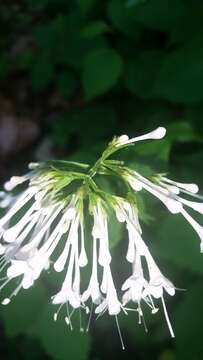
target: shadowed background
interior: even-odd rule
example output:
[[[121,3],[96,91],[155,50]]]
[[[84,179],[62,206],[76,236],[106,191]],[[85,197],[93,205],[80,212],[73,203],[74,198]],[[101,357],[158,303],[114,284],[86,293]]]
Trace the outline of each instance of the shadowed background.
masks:
[[[203,194],[203,20],[203,5],[201,0],[37,0],[7,1],[0,5],[0,164],[1,184],[12,175],[18,175],[27,172],[27,162],[58,158],[93,163],[114,135],[127,134],[132,137],[161,126],[167,127],[167,135],[163,140],[140,143],[119,154],[120,159],[124,158],[129,165],[135,164],[142,174],[154,172],[168,172],[170,178],[180,181],[198,183]],[[59,360],[103,360],[113,356],[118,359],[155,360],[201,360],[203,356],[202,327],[203,313],[203,256],[199,252],[199,239],[183,219],[167,212],[163,206],[149,196],[144,197],[145,201],[143,229],[144,238],[162,271],[180,290],[173,299],[166,296],[167,306],[177,339],[171,341],[162,310],[155,317],[144,308],[148,331],[147,335],[143,327],[139,326],[136,314],[120,315],[119,319],[127,351],[122,351],[114,319],[105,315],[91,325],[89,333],[80,334],[79,329],[79,318],[76,313],[73,320],[74,330],[70,331],[62,317],[55,323],[53,319],[54,307],[49,304],[50,297],[60,286],[64,275],[49,273],[42,276],[33,289],[22,291],[12,303],[0,309],[0,359]],[[113,271],[117,282],[128,275],[129,269],[125,264],[126,236],[121,229],[109,224],[112,237]],[[84,326],[88,322],[84,315]],[[195,217],[202,223],[201,217]],[[110,184],[105,183],[106,190]]]

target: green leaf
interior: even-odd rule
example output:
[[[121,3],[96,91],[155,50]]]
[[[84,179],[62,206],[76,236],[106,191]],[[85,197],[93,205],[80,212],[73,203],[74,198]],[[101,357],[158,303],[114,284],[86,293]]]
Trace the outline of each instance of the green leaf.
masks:
[[[53,79],[54,75],[54,66],[48,54],[44,53],[36,60],[31,69],[31,76],[32,86],[34,91],[40,91],[45,89],[50,83]]]
[[[127,4],[122,0],[112,0],[108,3],[107,8],[107,14],[110,20],[115,27],[121,32],[131,37],[135,40],[137,40],[140,38],[141,30],[135,19],[133,18],[132,14],[134,10],[133,8],[127,6]]]
[[[40,316],[47,301],[46,293],[42,283],[37,282],[34,287],[28,290],[23,290],[14,298],[12,300],[10,304],[4,307],[1,307],[1,317],[4,323],[6,334],[7,336],[12,337],[26,332],[30,332],[32,327],[37,320]],[[4,291],[8,294],[8,288]],[[16,285],[12,284],[12,289]]]
[[[202,141],[202,139],[199,135],[194,129],[191,123],[184,121],[177,121],[169,126],[167,130],[167,140],[170,141],[187,142],[198,141]]]
[[[157,253],[160,257],[169,261],[178,267],[183,269],[187,269],[193,272],[199,273],[203,274],[203,257],[200,251],[200,242],[199,238],[190,225],[181,215],[168,215],[159,223],[159,230],[157,239],[151,245],[153,248],[155,253]],[[198,219],[198,216],[195,218]]]
[[[50,1],[48,0],[42,0],[38,1],[32,0],[26,0],[26,1],[31,8],[35,8],[40,9],[40,10],[44,8],[48,5]]]
[[[119,54],[113,49],[104,48],[92,51],[87,55],[84,61],[83,72],[82,77],[83,85],[86,97],[89,100],[102,94],[106,92],[112,88],[117,82],[123,70],[123,62]]]
[[[144,143],[140,142],[133,149],[135,153],[146,156],[151,156],[156,155],[156,158],[160,159],[168,162],[171,148],[174,142],[184,142],[182,143],[197,141],[202,141],[201,137],[199,136],[190,123],[182,121],[178,121],[175,123],[173,123],[167,127],[167,134],[165,138],[158,141]]]
[[[147,27],[147,28],[151,28],[155,30],[164,31],[169,31],[179,24],[183,15],[185,10],[185,6],[181,0],[147,0],[128,9],[134,9],[133,14],[134,19],[139,23]]]
[[[173,51],[166,56],[161,67],[154,86],[154,94],[161,97],[174,102],[181,102],[185,104],[189,103],[190,104],[199,102],[203,100],[203,56],[202,37],[194,39],[185,45]]]
[[[147,0],[128,0],[126,3],[127,6],[132,7],[130,6],[135,6],[139,4],[145,3]]]
[[[92,9],[96,3],[97,0],[78,0],[78,4],[81,12],[82,14],[82,15],[86,16]]]
[[[170,42],[171,44],[178,43],[185,43],[195,38],[198,34],[202,34],[203,32],[203,24],[202,20],[203,10],[203,5],[201,1],[195,3],[191,1],[186,3],[185,11],[182,12],[182,15],[176,27],[171,28],[170,37]],[[190,26],[187,26],[189,22]]]
[[[203,293],[202,280],[198,281],[185,292],[182,300],[177,307],[174,316],[174,328],[176,336],[176,340],[177,360],[181,360],[202,359],[203,357],[202,327],[203,309],[203,301],[202,303]]]
[[[203,124],[202,120],[203,116],[203,105],[201,104],[196,105],[198,106],[194,106],[186,107],[185,109],[184,116],[187,122],[193,123],[193,124],[198,133],[199,133],[203,134]]]
[[[126,78],[125,80],[127,88],[132,92],[141,97],[146,98],[153,97],[154,95],[153,93],[154,83],[162,61],[163,55],[162,51],[151,50],[149,51],[145,51],[137,54],[137,55],[134,59],[130,61],[127,67]]]
[[[68,65],[72,67],[77,70],[80,70],[88,53],[92,51],[96,51],[107,46],[107,41],[102,35],[98,35],[90,38],[84,37],[80,34],[80,30],[76,30],[74,33],[70,33],[69,36],[67,34],[66,38],[58,43],[57,54],[55,54],[57,64]]]
[[[58,76],[58,84],[59,88],[64,96],[65,97],[69,98],[70,97],[73,95],[77,87],[77,80],[73,72],[69,71],[65,71]]]
[[[53,305],[48,305],[45,309],[38,322],[33,333],[37,337],[38,337],[47,353],[54,359],[59,360],[75,359],[80,360],[87,360],[90,348],[90,337],[88,333],[81,333],[79,329],[79,320],[78,316],[73,316],[71,319],[74,328],[72,332],[65,322],[63,316],[54,323],[53,316]]]
[[[145,144],[143,143],[138,143],[136,147],[134,148],[134,152],[141,155],[148,156],[152,156],[156,155],[156,158],[160,159],[158,160],[168,161],[170,153],[170,151],[172,143],[169,140],[168,142],[167,138],[159,141],[150,142]]]
[[[92,144],[97,146],[100,141],[107,141],[110,137],[114,135],[114,131],[116,124],[116,114],[114,110],[111,106],[101,105],[94,105],[83,108],[67,113],[56,122],[55,123],[53,129],[53,133],[54,141],[59,144],[64,144],[69,141],[69,137],[77,135],[80,145],[87,148],[88,152],[90,152],[89,147]],[[92,155],[90,153],[88,157]],[[81,158],[80,161],[83,162]],[[86,161],[85,158],[83,160]]]
[[[35,26],[33,30],[33,36],[37,46],[44,51],[50,52],[48,51],[50,51],[54,48],[56,40],[56,35],[53,28],[51,23],[47,23],[49,24],[37,25]]]
[[[91,22],[81,29],[81,35],[85,37],[89,38],[105,33],[110,31],[111,29],[109,25],[108,26],[106,22],[100,20],[92,22]]]

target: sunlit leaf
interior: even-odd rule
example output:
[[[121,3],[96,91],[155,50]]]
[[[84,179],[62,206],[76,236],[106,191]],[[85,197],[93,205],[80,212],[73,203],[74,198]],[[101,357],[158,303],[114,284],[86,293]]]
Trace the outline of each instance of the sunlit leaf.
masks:
[[[123,68],[123,64],[122,60],[120,56],[116,51],[112,49],[105,48],[103,49],[95,50],[89,53],[85,59],[83,69],[83,73],[82,77],[83,85],[85,93],[87,99],[91,99],[95,97],[104,93],[112,88],[116,84],[118,80],[121,75]]]

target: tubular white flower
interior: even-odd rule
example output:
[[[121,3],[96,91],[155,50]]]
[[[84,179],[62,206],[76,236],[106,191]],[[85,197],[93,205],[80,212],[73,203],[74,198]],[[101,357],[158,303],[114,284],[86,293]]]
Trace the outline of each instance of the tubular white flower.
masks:
[[[99,288],[98,275],[97,264],[98,260],[97,255],[97,238],[93,237],[93,251],[92,268],[92,272],[89,285],[87,289],[82,295],[82,301],[85,302],[91,297],[92,302],[95,304],[100,304],[103,298]]]
[[[123,135],[119,137],[117,142],[116,146],[125,145],[136,142],[151,139],[161,139],[165,136],[166,132],[166,129],[163,127],[158,127],[158,128],[146,134],[130,139],[129,139],[127,135]]]
[[[4,184],[4,187],[6,191],[11,191],[17,186],[23,183],[29,179],[31,177],[28,175],[24,175],[26,176],[12,176],[11,179]]]
[[[171,186],[174,186],[178,187],[179,191],[185,193],[190,196],[199,198],[203,200],[202,196],[196,195],[198,191],[199,190],[197,185],[196,184],[176,182],[167,178],[162,176],[161,179],[160,183],[164,186],[168,184],[168,183],[173,185]],[[196,232],[200,238],[201,242],[200,245],[200,249],[202,253],[203,251],[203,227],[196,222],[192,217],[185,209],[183,206],[180,212],[184,217],[190,224]],[[172,196],[181,204],[193,209],[201,214],[203,214],[203,202],[198,202],[185,199],[181,197],[176,194],[171,195],[170,190],[168,196]]]
[[[130,175],[127,178],[128,181],[130,185],[133,189],[133,190],[137,191],[141,191],[143,189],[143,185],[139,180],[134,177]]]
[[[0,191],[0,208],[7,208],[7,207],[12,205],[14,202],[16,198],[16,197],[3,191]]]
[[[55,295],[53,296],[52,300],[53,304],[69,304],[75,309],[80,308],[78,307],[82,306],[81,300],[80,289],[80,272],[78,254],[78,238],[77,234],[74,234],[76,238],[72,238],[71,244],[70,255],[66,276],[63,282],[61,290]],[[74,265],[75,267],[75,273],[74,270]]]
[[[150,181],[142,176],[136,172],[131,171],[131,173],[124,175],[125,178],[129,183],[133,190],[137,191],[137,187],[134,185],[133,181],[140,183],[140,190],[141,187],[149,192],[156,197],[167,207],[169,211],[175,214],[180,212],[191,225],[197,233],[201,240],[201,252],[203,252],[203,244],[202,246],[203,239],[203,235],[202,226],[197,223],[186,211],[183,206],[184,205],[202,214],[203,214],[203,202],[197,202],[188,200],[181,197],[179,195],[180,192],[185,192],[191,196],[197,196],[196,193],[198,190],[197,184],[189,184],[176,182],[168,179],[162,176],[158,181],[159,185]],[[134,174],[134,179],[132,175],[132,174]]]
[[[182,204],[175,199],[176,198],[171,197],[168,191],[160,186],[154,184],[140,175],[136,172],[135,173],[134,171],[135,179],[141,183],[142,187],[160,200],[168,209],[171,213],[176,214],[182,211]],[[131,182],[129,180],[129,182],[131,186]],[[128,175],[127,178],[128,180]]]
[[[165,177],[161,177],[163,178],[161,179],[167,183],[174,185],[179,188],[185,190],[186,190],[191,193],[194,194],[196,194],[199,190],[199,188],[197,184],[183,183],[177,182],[169,179]]]
[[[163,289],[165,289],[168,294],[172,296],[175,294],[175,287],[169,280],[164,277],[158,268],[151,255],[141,236],[141,233],[138,226],[139,222],[137,214],[133,206],[128,204],[127,211],[123,208],[121,203],[121,209],[126,219],[126,226],[128,231],[129,241],[127,256],[128,261],[133,262],[133,274],[124,283],[121,290],[126,291],[123,296],[123,305],[125,306],[128,302],[132,301],[137,304],[137,310],[139,317],[139,323],[141,323],[143,318],[143,313],[141,307],[141,300],[145,301],[150,308],[154,315],[158,310],[154,305],[152,297],[156,299],[161,298],[167,323],[172,337],[174,337],[174,335],[164,302],[163,295]],[[149,276],[149,280],[145,280],[144,273],[141,262],[141,256],[145,257],[147,263]],[[143,319],[144,327],[145,323]]]
[[[106,215],[99,201],[97,205],[93,210],[94,220],[93,232],[92,233],[95,238],[99,239],[99,256],[98,260],[99,264],[103,267],[103,277],[101,287],[102,292],[106,295],[104,299],[100,305],[98,305],[94,313],[101,314],[106,310],[108,310],[109,315],[117,315],[120,311],[121,305],[118,299],[110,268],[111,256],[109,249],[108,232],[108,228]]]
[[[37,188],[35,187],[31,187],[26,190],[25,190],[23,194],[18,197],[13,207],[7,212],[5,216],[3,216],[0,220],[0,230],[11,218],[12,217],[17,213],[33,196],[37,191]]]
[[[141,263],[141,257],[139,253],[135,250],[135,254],[133,262],[133,274],[126,280],[122,286],[122,291],[128,290],[123,296],[123,301],[124,305],[130,301],[136,302],[139,304],[143,297],[143,290],[147,287],[148,283],[146,279],[144,277],[143,271]]]

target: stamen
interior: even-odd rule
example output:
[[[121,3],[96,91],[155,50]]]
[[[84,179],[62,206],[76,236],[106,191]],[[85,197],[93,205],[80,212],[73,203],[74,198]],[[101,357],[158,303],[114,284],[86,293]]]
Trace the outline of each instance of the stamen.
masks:
[[[146,321],[145,320],[144,315],[142,312],[142,317],[141,317],[146,334],[147,332],[148,334],[148,329],[146,325]]]
[[[136,309],[125,307],[125,310],[130,311],[137,312],[139,310]]]
[[[80,332],[84,332],[84,329],[82,325],[82,320],[81,309],[79,309],[79,318],[80,328]]]
[[[137,310],[138,312],[138,324],[141,324],[142,323],[142,319],[141,318],[143,314],[141,309],[140,306],[140,304]]]
[[[115,315],[116,323],[118,331],[119,337],[121,342],[122,350],[125,350],[125,348],[122,336],[119,324],[117,315]]]
[[[22,287],[22,282],[20,282],[20,283],[16,288],[11,294],[9,297],[5,298],[4,299],[1,303],[3,305],[8,305],[11,301],[12,297],[16,296],[21,289]]]
[[[173,338],[175,337],[170,321],[167,311],[165,303],[163,296],[161,298],[164,312],[168,327],[172,338]]]
[[[120,306],[125,315],[129,315],[128,314],[126,310],[126,308],[121,305],[122,306]]]
[[[61,309],[64,304],[63,303],[61,304],[60,305],[57,311],[57,312],[54,313],[54,321],[57,321],[58,315]]]
[[[9,278],[0,286],[0,290],[1,290],[13,279]]]
[[[3,305],[8,305],[10,302],[10,298],[6,298],[0,303]]]
[[[93,311],[93,303],[92,301],[91,306],[90,313],[87,326],[86,328],[86,332],[90,331],[89,330],[90,325],[92,317]]]
[[[9,263],[5,258],[4,259],[2,259],[2,261],[0,262],[0,265],[2,265],[2,266],[0,267],[0,272],[2,272],[3,269],[5,268],[6,265]],[[3,264],[3,265],[2,264]]]
[[[68,315],[65,319],[66,323],[70,326],[71,332],[73,329],[71,321],[71,317],[74,312],[74,309],[71,313],[70,315],[68,303],[66,303],[67,315]],[[68,323],[67,321],[68,319]]]

